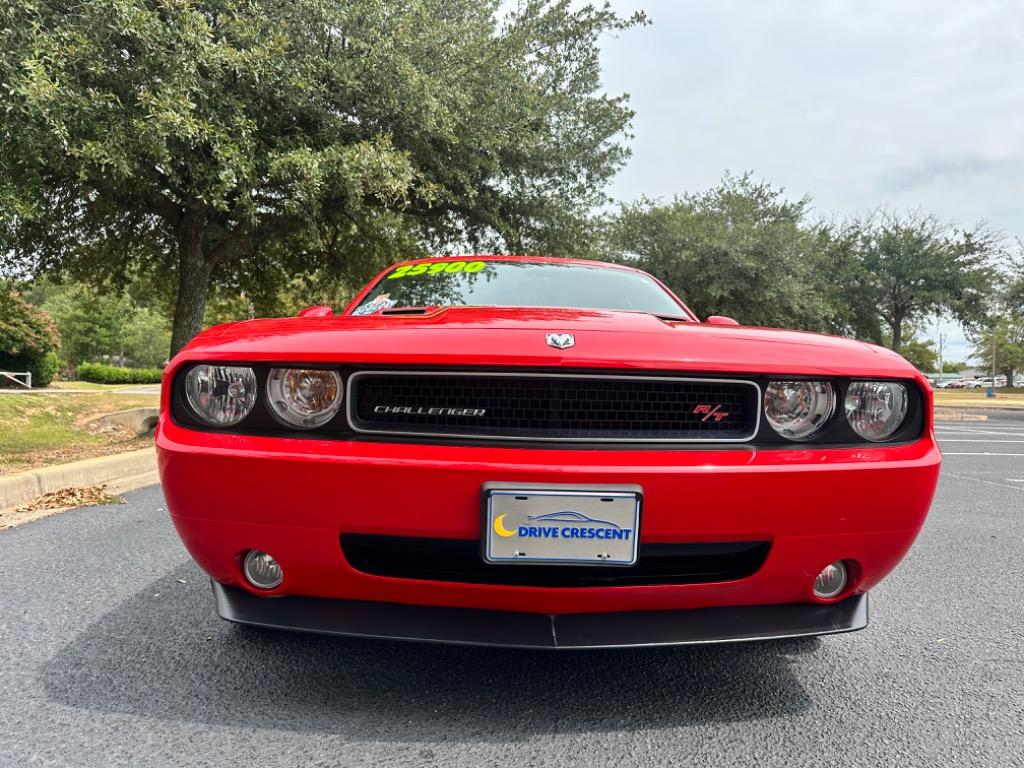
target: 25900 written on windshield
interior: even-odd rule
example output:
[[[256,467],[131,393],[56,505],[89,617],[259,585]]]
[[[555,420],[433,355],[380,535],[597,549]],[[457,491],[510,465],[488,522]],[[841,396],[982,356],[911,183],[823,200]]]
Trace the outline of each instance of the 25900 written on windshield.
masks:
[[[483,261],[464,262],[459,260],[451,262],[438,262],[398,266],[386,279],[392,279],[425,274],[431,275],[463,273],[476,273],[482,271],[486,265]]]

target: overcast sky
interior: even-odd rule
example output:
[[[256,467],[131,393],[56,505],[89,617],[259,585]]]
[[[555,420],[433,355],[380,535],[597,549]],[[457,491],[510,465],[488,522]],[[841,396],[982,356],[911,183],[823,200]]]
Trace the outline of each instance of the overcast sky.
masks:
[[[922,208],[969,227],[982,219],[1011,237],[1024,236],[1024,3],[1013,0],[788,0],[680,0],[612,1],[621,14],[643,8],[654,23],[602,41],[605,88],[611,93],[629,92],[635,111],[633,157],[612,185],[611,195],[624,201],[642,195],[664,197],[714,186],[724,172],[750,170],[796,197],[809,193],[820,216],[851,215],[883,205],[899,209]],[[948,324],[947,359],[967,357],[969,349],[956,325]]]

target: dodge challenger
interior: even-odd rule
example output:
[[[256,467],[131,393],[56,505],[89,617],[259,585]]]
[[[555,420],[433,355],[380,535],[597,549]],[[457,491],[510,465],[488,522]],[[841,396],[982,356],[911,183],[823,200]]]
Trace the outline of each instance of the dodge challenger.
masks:
[[[218,613],[231,622],[341,635],[538,648],[584,648],[761,640],[847,632],[867,626],[869,590],[890,573],[912,545],[927,514],[940,471],[929,385],[913,367],[892,351],[860,341],[777,329],[744,327],[723,316],[700,319],[659,280],[628,266],[543,257],[473,256],[417,259],[395,265],[370,282],[342,312],[311,306],[297,317],[229,323],[202,332],[166,367],[157,440],[162,484],[171,518],[187,550],[211,579]]]

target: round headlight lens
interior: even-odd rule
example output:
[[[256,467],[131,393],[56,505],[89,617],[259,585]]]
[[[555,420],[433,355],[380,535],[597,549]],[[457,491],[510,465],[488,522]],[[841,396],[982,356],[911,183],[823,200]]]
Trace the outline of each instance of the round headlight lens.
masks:
[[[255,403],[257,394],[257,383],[254,371],[249,367],[202,364],[191,368],[186,375],[185,386],[187,400],[195,415],[203,422],[211,426],[226,427],[236,425],[250,413]]]
[[[284,369],[276,368],[271,370],[267,383],[267,394],[273,415],[285,425],[302,429],[316,428],[328,422],[339,410],[342,400],[342,383],[340,375],[336,371],[316,369]]]
[[[858,381],[850,383],[845,400],[845,409],[846,417],[850,425],[859,436],[869,441],[882,441],[894,433],[904,421],[908,406],[908,394],[905,385],[897,382],[873,381]]]
[[[791,440],[801,440],[809,438],[820,430],[833,414],[835,407],[835,395],[833,387],[829,382],[817,381],[771,381],[765,391],[764,400],[764,413],[771,427],[779,434]]]

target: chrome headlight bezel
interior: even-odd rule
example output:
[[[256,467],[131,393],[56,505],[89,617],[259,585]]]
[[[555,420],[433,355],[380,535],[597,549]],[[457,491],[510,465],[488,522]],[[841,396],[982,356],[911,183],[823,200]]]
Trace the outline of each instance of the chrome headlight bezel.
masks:
[[[344,383],[337,370],[308,367],[273,367],[268,372],[265,387],[267,409],[273,418],[286,427],[302,430],[316,429],[330,422],[341,408],[344,398]],[[311,401],[319,401],[326,396],[328,401],[312,405]],[[321,388],[322,392],[310,392],[313,387]]]
[[[255,371],[248,366],[207,363],[193,366],[186,372],[183,382],[185,397],[194,417],[206,426],[218,428],[230,428],[240,423],[250,415],[258,400],[258,384]]]
[[[848,383],[844,400],[844,415],[849,426],[861,439],[876,443],[883,443],[899,432],[906,423],[910,407],[910,393],[906,385],[900,381],[880,380],[853,380]],[[869,427],[872,425],[879,425],[872,433]]]
[[[794,442],[805,442],[814,438],[829,424],[836,410],[837,396],[836,389],[830,380],[773,379],[766,383],[761,405],[765,420],[773,431],[781,437]],[[786,413],[785,406],[798,411]]]

